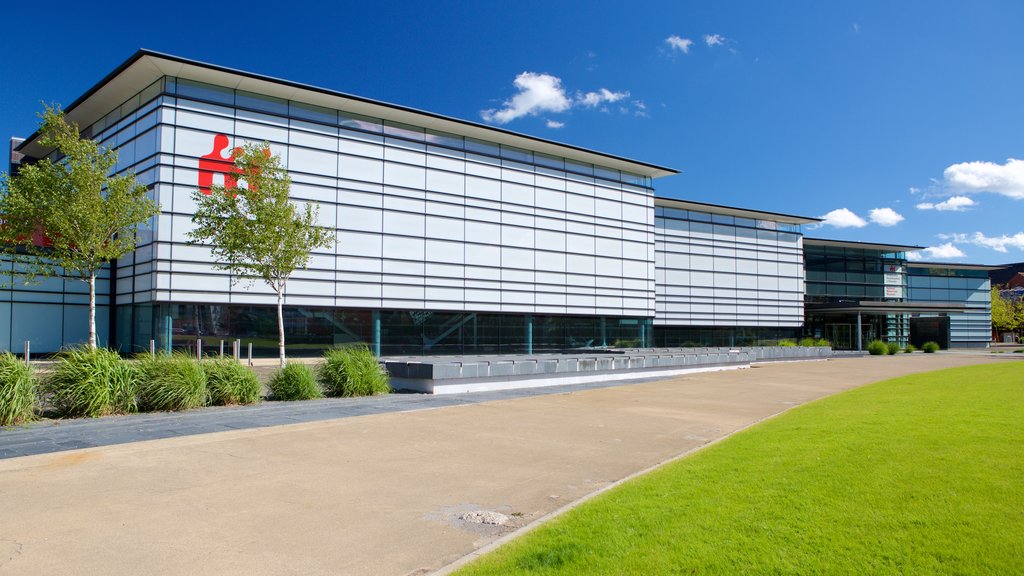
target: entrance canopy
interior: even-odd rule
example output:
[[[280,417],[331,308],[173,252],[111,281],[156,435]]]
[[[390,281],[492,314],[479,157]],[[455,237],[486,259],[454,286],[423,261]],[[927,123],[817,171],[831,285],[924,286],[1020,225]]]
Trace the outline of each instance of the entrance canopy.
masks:
[[[878,301],[851,301],[847,302],[809,304],[805,306],[806,311],[824,315],[833,314],[883,314],[960,313],[965,311],[967,307],[965,303],[953,302],[900,302]]]

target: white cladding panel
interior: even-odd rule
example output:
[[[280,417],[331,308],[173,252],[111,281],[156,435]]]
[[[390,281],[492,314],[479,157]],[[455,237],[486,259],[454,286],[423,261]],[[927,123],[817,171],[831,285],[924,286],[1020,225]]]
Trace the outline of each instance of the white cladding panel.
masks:
[[[736,217],[658,207],[656,214],[656,326],[745,327],[799,327],[803,324],[804,282],[802,236],[773,222],[749,220]]]
[[[337,229],[337,244],[315,253],[308,270],[298,272],[288,284],[285,303],[351,307],[653,317],[655,307],[653,190],[628,175],[518,150],[361,117],[193,83],[167,81],[168,92],[136,112],[93,127],[95,138],[122,146],[122,161],[153,186],[163,211],[145,232],[138,254],[118,268],[117,302],[225,302],[274,304],[275,296],[254,286],[231,284],[229,275],[215,269],[208,248],[187,244],[195,205],[191,197],[203,171],[244,143],[268,141],[271,152],[281,157],[292,179],[292,198],[318,204],[320,224]],[[214,172],[211,183],[223,185],[226,175]]]

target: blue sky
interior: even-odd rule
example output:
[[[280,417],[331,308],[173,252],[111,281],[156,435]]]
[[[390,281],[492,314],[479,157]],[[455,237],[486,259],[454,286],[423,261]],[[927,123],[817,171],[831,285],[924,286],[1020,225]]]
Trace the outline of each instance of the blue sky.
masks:
[[[69,103],[141,47],[415,107],[680,169],[684,173],[655,181],[658,195],[811,216],[829,216],[828,223],[807,236],[925,245],[924,259],[984,263],[1024,261],[1024,159],[1024,79],[1019,62],[1024,52],[1024,2],[1000,2],[539,2],[493,3],[441,2],[347,3],[265,2],[255,0],[243,3],[105,3],[104,10],[83,10],[81,3],[47,2],[48,15],[24,2],[5,7],[0,22],[0,135],[27,135],[34,129],[41,101]]]

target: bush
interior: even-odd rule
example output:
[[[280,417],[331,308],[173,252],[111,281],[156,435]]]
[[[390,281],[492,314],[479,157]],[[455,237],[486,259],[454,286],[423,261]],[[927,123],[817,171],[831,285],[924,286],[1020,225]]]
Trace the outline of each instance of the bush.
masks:
[[[387,372],[381,367],[377,358],[366,346],[349,346],[327,350],[324,355],[324,361],[318,368],[317,373],[319,382],[328,395],[346,397],[386,394],[390,392],[389,378]]]
[[[185,410],[203,406],[208,403],[208,396],[206,376],[201,363],[190,355],[183,352],[175,352],[171,354],[162,353],[152,356],[146,354],[138,356],[140,373],[139,398],[140,407],[145,410],[166,411]]]
[[[923,352],[928,353],[933,353],[941,349],[940,348],[939,344],[933,341],[930,341],[923,344],[922,347]]]
[[[252,404],[259,401],[261,386],[256,374],[250,369],[233,359],[222,359],[206,360],[202,364],[206,377],[211,404],[221,405],[242,404]]]
[[[792,347],[797,346],[797,342],[791,339],[783,339],[778,341],[778,346],[783,347]]]
[[[33,419],[34,415],[36,396],[36,380],[32,368],[19,359],[7,350],[0,355],[0,426],[7,426],[19,424]]]
[[[81,346],[61,352],[51,375],[44,383],[43,390],[50,395],[50,401],[61,415],[71,417],[93,417],[116,413],[133,412],[137,410],[136,396],[138,384],[138,375],[134,367],[122,359],[118,353],[105,348],[92,349],[87,346]]]
[[[613,341],[611,348],[636,348],[640,347],[640,339],[617,339]]]
[[[273,375],[269,383],[269,387],[271,391],[271,399],[278,400],[304,400],[322,398],[323,392],[316,380],[312,370],[305,364],[295,362],[288,364]]]
[[[890,355],[895,355],[899,353],[901,348],[898,343],[894,342],[887,342],[887,353]]]
[[[798,342],[799,346],[804,347],[811,347],[815,346],[815,339],[811,337],[804,337]]]
[[[815,340],[815,344],[813,345],[820,347],[831,347],[831,342],[826,339],[820,338]]]
[[[870,355],[884,355],[888,353],[888,348],[885,342],[883,342],[880,340],[873,340],[868,344],[867,349]]]
[[[912,344],[908,344],[904,349],[905,354],[906,353],[912,353],[917,351],[917,348]]]

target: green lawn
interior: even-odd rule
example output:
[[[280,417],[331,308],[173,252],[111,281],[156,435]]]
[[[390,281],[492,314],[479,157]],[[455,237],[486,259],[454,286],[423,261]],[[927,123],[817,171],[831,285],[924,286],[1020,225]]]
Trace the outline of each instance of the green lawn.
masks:
[[[800,407],[611,491],[466,567],[459,575],[525,573],[556,574],[1024,574],[1024,363],[1015,362],[939,371],[876,383]]]

